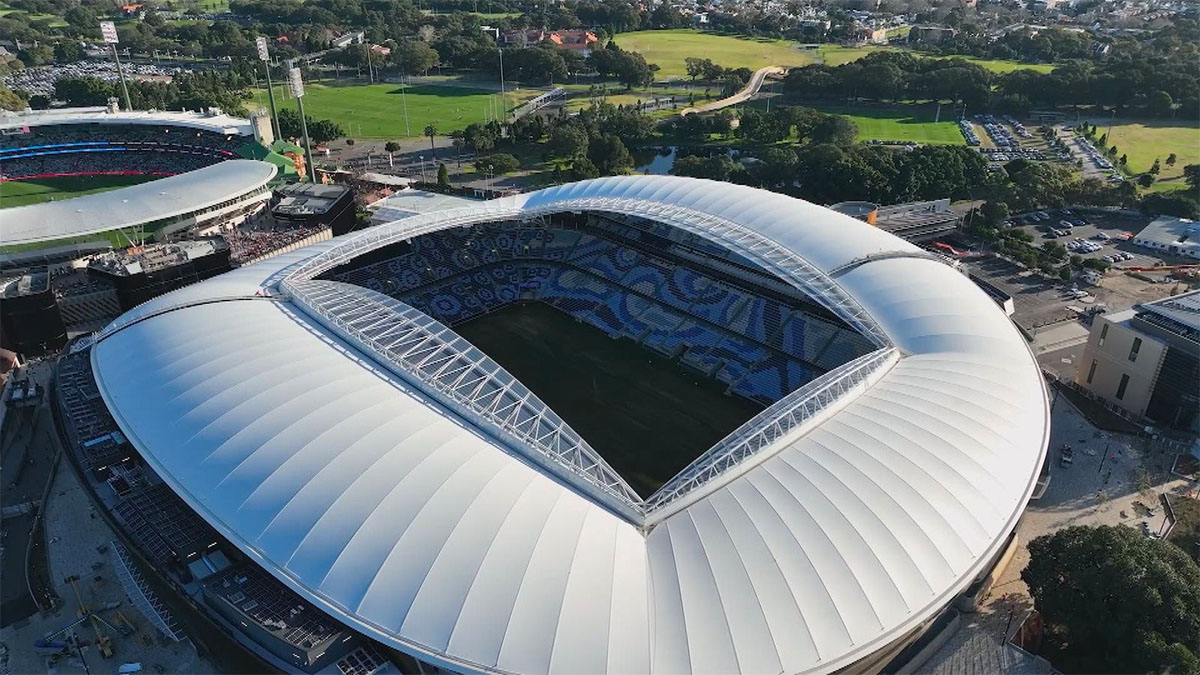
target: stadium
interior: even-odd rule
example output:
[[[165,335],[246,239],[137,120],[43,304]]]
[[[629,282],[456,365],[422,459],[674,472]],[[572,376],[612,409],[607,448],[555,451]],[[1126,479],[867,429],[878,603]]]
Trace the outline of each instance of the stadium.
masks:
[[[1023,337],[989,298],[948,261],[855,219],[785,196],[736,185],[677,177],[635,176],[592,180],[406,218],[319,243],[149,300],[73,347],[59,362],[55,393],[60,429],[93,493],[135,557],[162,574],[189,604],[270,666],[292,672],[879,672],[911,645],[1000,558],[1037,482],[1048,442],[1048,401],[1041,373]],[[176,633],[168,611],[157,608],[164,629]]]

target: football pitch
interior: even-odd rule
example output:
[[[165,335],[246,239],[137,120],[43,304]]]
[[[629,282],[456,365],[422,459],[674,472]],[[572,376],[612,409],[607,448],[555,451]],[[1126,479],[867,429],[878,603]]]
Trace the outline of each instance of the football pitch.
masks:
[[[470,124],[485,121],[500,112],[500,98],[498,92],[458,86],[419,84],[409,84],[406,89],[398,83],[376,84],[357,84],[310,83],[305,86],[305,113],[311,118],[331,120],[341,125],[348,137],[372,140],[395,140],[422,136],[425,125],[434,124],[440,136],[462,129]],[[509,109],[542,92],[528,89],[506,91],[505,100]],[[295,100],[287,97],[283,86],[275,85],[276,105],[295,110]],[[253,100],[265,108],[267,104],[266,89],[256,89]]]
[[[813,53],[800,48],[796,43],[776,39],[736,37],[689,30],[651,30],[617,34],[614,39],[623,50],[640,52],[647,61],[660,67],[655,79],[688,79],[685,62],[687,57],[708,58],[718,65],[730,68],[746,67],[754,70],[770,65],[799,66],[814,63]]]
[[[158,176],[102,175],[98,176],[67,176],[9,181],[0,183],[0,208],[6,208],[72,198],[134,185],[159,178]]]
[[[858,140],[911,141],[926,144],[964,145],[965,141],[954,120],[952,109],[948,105],[943,109],[939,121],[934,121],[937,116],[936,106],[915,105],[885,108],[815,106],[825,112],[836,113],[849,117],[858,126]]]
[[[454,330],[495,360],[528,387],[577,432],[637,491],[646,497],[710,447],[760,411],[763,407],[741,398],[724,394],[725,385],[696,373],[671,360],[665,359],[628,339],[614,340],[603,332],[543,303],[517,303],[455,326]]]

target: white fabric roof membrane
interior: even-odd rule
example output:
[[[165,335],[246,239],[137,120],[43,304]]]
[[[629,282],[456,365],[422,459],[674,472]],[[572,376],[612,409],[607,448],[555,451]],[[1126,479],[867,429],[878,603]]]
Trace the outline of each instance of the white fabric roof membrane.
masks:
[[[215,114],[181,111],[123,111],[110,114],[104,106],[95,106],[12,113],[6,112],[0,115],[0,129],[18,129],[22,127],[32,127],[69,124],[156,125],[188,127],[218,133],[247,136],[253,134],[249,119],[234,117],[223,113]]]
[[[1039,369],[1018,331],[984,293],[955,269],[919,255],[920,250],[861,222],[794,199],[741,186],[673,177],[623,177],[578,183],[508,199],[524,210],[571,200],[628,195],[734,219],[828,272],[871,254],[877,258],[837,274],[837,284],[869,313],[903,357],[872,386],[804,432],[786,437],[646,532],[445,410],[279,296],[266,297],[289,265],[354,242],[354,234],[157,298],[121,318],[94,347],[92,358],[103,398],[140,452],[208,522],[296,591],[359,630],[430,662],[460,670],[527,672],[826,672],[854,664],[929,619],[971,582],[1016,524],[1039,472],[1047,445],[1047,400]],[[494,220],[496,211],[484,205],[477,222]]]
[[[200,211],[264,188],[278,170],[273,164],[254,160],[236,159],[224,161],[193,171],[119,189],[57,201],[0,209],[0,245],[18,245],[81,236],[137,226]]]

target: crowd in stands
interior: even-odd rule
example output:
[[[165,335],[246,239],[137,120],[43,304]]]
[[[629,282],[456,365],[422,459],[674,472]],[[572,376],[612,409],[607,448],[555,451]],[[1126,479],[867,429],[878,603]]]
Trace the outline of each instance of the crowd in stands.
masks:
[[[748,275],[739,278],[696,262],[713,255],[725,261],[729,270],[750,262],[705,240],[695,240],[664,225],[650,224],[640,227],[624,222],[595,219],[576,229],[504,224],[439,232],[414,239],[408,251],[386,260],[335,271],[330,276],[398,298],[450,326],[519,300],[536,300],[551,305],[617,338],[628,338],[729,385],[729,391],[767,406],[819,375],[874,349],[867,339],[817,312],[798,298],[786,298]]]
[[[246,230],[235,228],[222,234],[231,251],[231,259],[239,262],[253,260],[290,245],[318,233],[323,228],[319,227],[298,226],[287,228],[264,230]]]
[[[110,173],[129,173],[159,175],[170,175],[186,172],[236,157],[235,150],[245,142],[244,138],[183,127],[128,125],[110,125],[99,131],[97,125],[56,125],[47,127],[33,127],[29,133],[4,136],[0,143],[0,170],[6,180],[52,175],[80,175]]]
[[[195,170],[216,163],[212,156],[173,152],[150,152],[125,151],[121,152],[77,153],[46,155],[16,159],[0,158],[0,172],[5,180],[17,180],[51,176],[120,174],[168,176]]]

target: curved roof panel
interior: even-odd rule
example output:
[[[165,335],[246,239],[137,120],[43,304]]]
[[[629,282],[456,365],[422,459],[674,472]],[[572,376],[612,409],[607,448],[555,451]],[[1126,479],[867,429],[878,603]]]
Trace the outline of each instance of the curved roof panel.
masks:
[[[92,350],[102,396],[138,450],[205,519],[294,590],[361,631],[429,661],[458,669],[527,672],[825,672],[851,665],[924,622],[966,587],[1002,545],[1031,493],[1046,450],[1048,415],[1044,385],[1031,352],[1005,315],[961,273],[884,232],[811,204],[745,187],[682,178],[626,177],[567,185],[493,203],[462,219],[424,215],[320,244],[255,272],[253,267],[159,298],[110,327]],[[816,416],[645,522],[619,515],[594,496],[396,375],[395,364],[369,359],[367,348],[313,316],[278,283],[313,266],[312,259],[386,244],[386,236],[545,212],[617,207],[653,218],[672,207],[735,222],[750,233],[803,259],[854,301],[895,350],[887,365]]]
[[[119,229],[134,227],[199,211],[263,188],[276,174],[276,167],[266,162],[239,159],[220,162],[191,172],[115,190],[57,201],[0,209],[0,246],[27,244],[93,234]]]
[[[155,111],[128,111],[112,113],[102,106],[96,106],[13,113],[7,111],[0,115],[0,129],[18,129],[22,127],[32,127],[69,124],[146,125],[178,126],[231,135],[249,136],[252,132],[249,120],[220,113],[214,114],[191,112]]]

